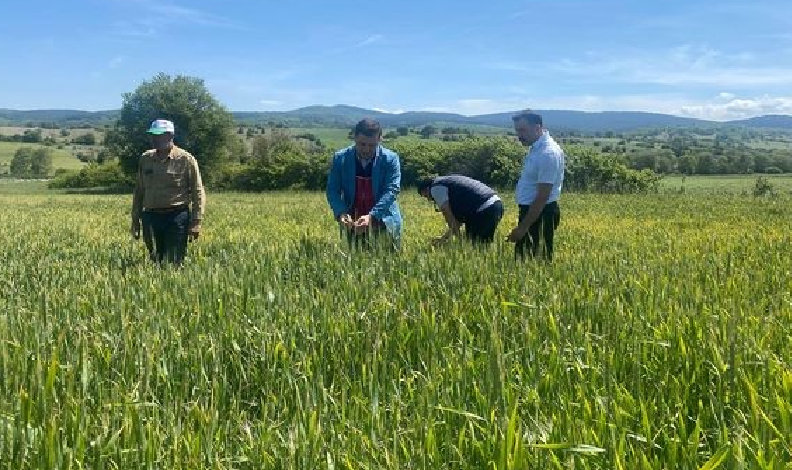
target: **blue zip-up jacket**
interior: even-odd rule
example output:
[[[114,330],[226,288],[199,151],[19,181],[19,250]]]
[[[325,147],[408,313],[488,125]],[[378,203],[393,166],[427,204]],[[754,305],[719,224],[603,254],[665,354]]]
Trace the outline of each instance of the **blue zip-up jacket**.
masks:
[[[399,247],[401,241],[402,219],[396,198],[400,190],[400,162],[398,154],[379,145],[377,149],[372,170],[372,187],[374,194],[375,204],[370,213],[372,217],[384,223],[388,232]],[[354,204],[356,183],[356,151],[353,145],[335,153],[328,177],[326,192],[326,197],[336,219],[344,213],[351,213]]]

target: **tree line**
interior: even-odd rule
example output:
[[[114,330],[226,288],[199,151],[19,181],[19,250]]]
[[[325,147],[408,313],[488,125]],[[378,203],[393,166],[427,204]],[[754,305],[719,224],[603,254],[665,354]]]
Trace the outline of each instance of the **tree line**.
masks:
[[[257,191],[277,189],[320,189],[324,187],[328,165],[334,149],[330,149],[310,134],[292,135],[277,126],[250,133],[251,143],[246,143],[243,133],[230,112],[208,92],[200,78],[160,74],[126,94],[118,119],[105,135],[106,158],[103,164],[93,163],[77,173],[63,174],[51,184],[56,187],[87,186],[117,176],[119,185],[129,185],[136,171],[138,158],[149,146],[149,139],[145,131],[152,120],[159,118],[169,119],[177,123],[175,142],[196,156],[208,186],[218,189]],[[715,153],[676,152],[672,147],[653,152],[630,152],[617,149],[584,145],[573,140],[563,143],[568,156],[566,187],[575,190],[622,192],[646,191],[657,187],[660,173],[683,172],[688,173],[717,172],[721,170],[768,171],[776,167],[782,171],[792,171],[792,161],[787,152],[755,152],[744,149],[739,158]],[[461,173],[499,187],[512,187],[519,175],[525,150],[512,136],[478,137],[463,128],[438,128],[428,125],[417,131],[402,127],[386,134],[386,145],[400,154],[402,166],[402,185],[409,186],[426,177],[440,174]],[[430,138],[437,133],[446,139]]]

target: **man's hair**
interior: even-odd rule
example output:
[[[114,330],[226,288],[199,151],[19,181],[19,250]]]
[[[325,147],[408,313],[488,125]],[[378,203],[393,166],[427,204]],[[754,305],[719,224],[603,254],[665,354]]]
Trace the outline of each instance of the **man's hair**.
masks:
[[[420,180],[417,185],[417,189],[419,194],[420,194],[426,189],[430,188],[433,183],[434,179],[435,178],[426,178],[421,180]]]
[[[367,137],[379,137],[382,133],[382,129],[380,123],[372,119],[363,119],[356,124],[353,134],[354,136],[363,135]]]
[[[530,110],[525,110],[519,112],[511,118],[515,122],[523,120],[530,124],[534,124],[543,125],[542,116]]]

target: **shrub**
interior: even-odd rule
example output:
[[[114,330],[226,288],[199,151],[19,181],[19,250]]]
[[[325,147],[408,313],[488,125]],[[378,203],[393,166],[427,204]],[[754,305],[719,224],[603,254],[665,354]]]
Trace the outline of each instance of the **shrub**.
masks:
[[[99,165],[101,164],[92,163],[78,171],[59,171],[55,178],[49,182],[48,187],[53,188],[98,188],[131,189],[134,187],[134,178],[125,174],[117,161]]]
[[[765,177],[759,176],[755,181],[753,191],[753,196],[758,197],[774,194],[775,188],[773,184]]]

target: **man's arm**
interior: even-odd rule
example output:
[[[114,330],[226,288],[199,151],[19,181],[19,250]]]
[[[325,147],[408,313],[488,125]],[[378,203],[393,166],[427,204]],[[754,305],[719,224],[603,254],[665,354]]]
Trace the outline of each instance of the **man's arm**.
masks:
[[[201,222],[205,208],[205,191],[202,183],[202,179],[197,162],[194,158],[190,159],[189,173],[191,189],[191,218],[190,231],[195,237],[200,230]]]
[[[131,233],[134,238],[138,239],[140,235],[140,223],[144,193],[142,174],[142,170],[139,164],[136,180],[135,189],[133,195],[133,201],[131,213]]]
[[[440,208],[440,209],[447,223],[448,229],[444,235],[435,241],[441,243],[446,241],[451,238],[459,235],[461,225],[454,215],[451,209],[449,202],[445,202]]]
[[[326,198],[336,220],[341,221],[342,216],[346,216],[347,206],[343,199],[342,188],[343,154],[336,154],[333,159],[328,176],[326,188]]]
[[[537,188],[537,195],[533,202],[531,202],[529,211],[520,221],[518,225],[512,231],[508,238],[509,241],[516,242],[523,238],[530,228],[538,219],[547,202],[552,191],[553,183],[538,183]]]

